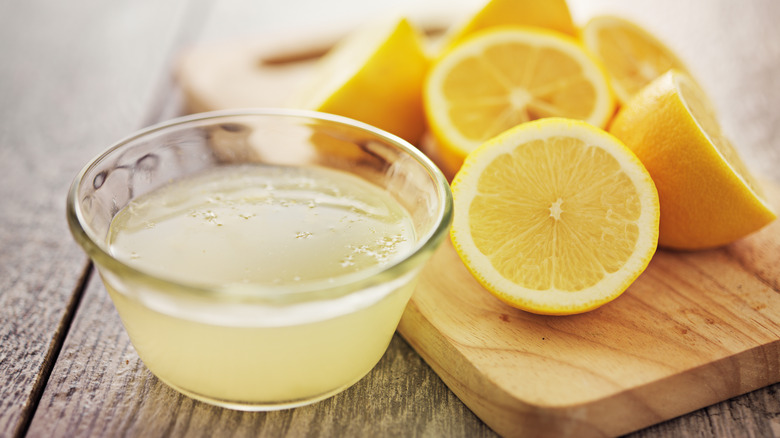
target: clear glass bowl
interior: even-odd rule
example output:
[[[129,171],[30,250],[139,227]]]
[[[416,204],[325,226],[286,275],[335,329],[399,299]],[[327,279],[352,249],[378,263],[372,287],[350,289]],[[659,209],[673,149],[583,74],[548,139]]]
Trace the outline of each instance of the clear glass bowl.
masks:
[[[416,148],[397,137],[357,121],[322,113],[276,109],[261,109],[197,114],[155,125],[117,143],[88,163],[73,181],[67,200],[67,218],[74,237],[94,263],[140,358],[159,379],[186,395],[215,405],[244,410],[273,410],[305,405],[331,396],[353,385],[372,369],[385,352],[411,294],[421,268],[448,232],[452,213],[452,201],[448,183],[436,166]],[[408,212],[414,227],[414,243],[392,262],[324,280],[289,284],[204,285],[175,279],[113,256],[106,239],[113,218],[132,200],[175,181],[219,167],[238,165],[320,167],[349,173],[386,191]]]

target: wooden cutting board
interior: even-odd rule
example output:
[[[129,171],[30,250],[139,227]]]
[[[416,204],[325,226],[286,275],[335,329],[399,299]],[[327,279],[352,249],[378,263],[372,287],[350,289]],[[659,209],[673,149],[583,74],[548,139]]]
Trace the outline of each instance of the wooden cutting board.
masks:
[[[462,401],[491,428],[504,436],[612,436],[627,433],[780,381],[780,220],[762,230],[729,246],[716,250],[693,252],[658,251],[645,272],[618,300],[587,314],[563,317],[537,316],[509,307],[491,296],[469,274],[447,239],[425,268],[398,330]],[[196,48],[183,57],[176,71],[190,111],[259,106],[282,106],[306,74],[311,74],[312,59],[323,52],[338,36],[320,39],[318,45],[287,39],[235,42]],[[766,184],[771,204],[780,207],[780,189],[774,184]]]
[[[448,240],[427,266],[398,330],[462,401],[493,429],[505,436],[612,436],[627,433],[780,381],[780,220],[757,233],[722,249],[696,252],[658,251],[645,272],[620,298],[605,306],[583,315],[556,317],[535,315],[511,308],[491,296],[470,276]],[[780,190],[770,186],[773,205],[780,205]]]

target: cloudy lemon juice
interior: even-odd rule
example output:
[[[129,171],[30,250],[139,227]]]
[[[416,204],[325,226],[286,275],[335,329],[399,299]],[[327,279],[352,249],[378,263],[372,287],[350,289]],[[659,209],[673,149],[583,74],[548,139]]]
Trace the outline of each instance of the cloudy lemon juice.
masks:
[[[415,229],[408,212],[386,191],[346,172],[315,167],[294,167],[259,165],[233,165],[214,169],[169,184],[132,200],[112,220],[107,240],[112,256],[141,271],[163,279],[171,295],[182,295],[181,300],[136,290],[122,292],[110,278],[103,278],[134,345],[147,367],[164,382],[191,396],[211,402],[246,409],[291,407],[326,397],[356,382],[374,366],[386,349],[412,290],[411,273],[392,280],[364,282],[360,293],[339,292],[339,287],[369,271],[380,271],[409,253],[415,245]],[[175,291],[177,284],[192,285],[205,294],[225,293],[229,298],[219,301]]]

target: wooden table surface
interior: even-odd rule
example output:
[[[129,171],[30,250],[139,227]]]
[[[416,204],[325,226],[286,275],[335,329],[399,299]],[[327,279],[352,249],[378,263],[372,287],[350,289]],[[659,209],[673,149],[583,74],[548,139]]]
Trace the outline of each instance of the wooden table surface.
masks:
[[[291,0],[272,2],[268,0],[48,0],[0,0],[0,437],[103,436],[490,436],[496,435],[467,409],[409,345],[397,335],[383,359],[367,377],[340,395],[311,406],[271,413],[245,413],[213,407],[181,396],[154,378],[137,356],[99,279],[67,230],[64,212],[66,189],[77,172],[96,153],[139,128],[181,113],[181,97],[171,73],[176,57],[186,46],[229,38],[300,35],[315,27],[348,28],[366,17],[393,9],[453,12],[452,2],[428,0],[391,2]],[[655,32],[684,58],[716,104],[724,127],[752,169],[775,182],[780,182],[780,77],[780,2],[773,0],[730,1],[670,0],[647,2],[569,0],[573,15],[580,22],[596,12],[611,12],[631,18]],[[631,434],[639,437],[780,436],[780,384],[775,384]],[[479,0],[453,2],[464,11],[479,6]]]

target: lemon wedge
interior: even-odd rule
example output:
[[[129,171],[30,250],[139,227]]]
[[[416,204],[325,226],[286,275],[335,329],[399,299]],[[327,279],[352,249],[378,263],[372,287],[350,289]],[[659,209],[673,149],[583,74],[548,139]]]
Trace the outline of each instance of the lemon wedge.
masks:
[[[624,104],[643,87],[672,68],[682,71],[687,71],[686,67],[673,51],[652,34],[633,22],[615,16],[604,15],[591,18],[583,28],[581,37],[584,43],[603,64],[610,78],[614,93],[620,104]]]
[[[464,21],[452,27],[445,36],[443,46],[447,48],[451,48],[458,44],[472,34],[479,31],[493,27],[511,25],[540,27],[559,32],[575,37],[577,33],[566,0],[489,0],[478,10]]]
[[[653,177],[659,193],[661,212],[659,244],[665,247],[694,250],[721,246],[752,233],[776,219],[776,214],[763,196],[761,185],[740,157],[737,149],[722,132],[717,117],[704,92],[686,73],[671,70],[645,87],[618,112],[609,130],[636,154]]]
[[[293,102],[292,106],[345,116],[367,123],[396,135],[414,144],[418,143],[425,128],[425,120],[422,104],[422,85],[429,66],[429,58],[424,48],[421,33],[404,17],[369,23],[352,33],[334,47],[318,62],[308,82],[302,85]]]

